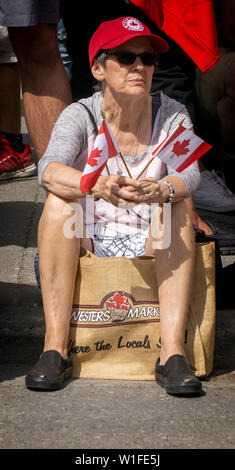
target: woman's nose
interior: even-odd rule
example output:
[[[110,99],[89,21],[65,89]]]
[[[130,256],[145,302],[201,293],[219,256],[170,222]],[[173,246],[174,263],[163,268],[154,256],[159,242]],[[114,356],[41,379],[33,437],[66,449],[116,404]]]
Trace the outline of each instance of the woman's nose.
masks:
[[[138,67],[139,69],[139,67],[143,68],[144,66],[143,62],[142,61],[140,56],[137,56],[135,61],[133,65],[134,67]]]

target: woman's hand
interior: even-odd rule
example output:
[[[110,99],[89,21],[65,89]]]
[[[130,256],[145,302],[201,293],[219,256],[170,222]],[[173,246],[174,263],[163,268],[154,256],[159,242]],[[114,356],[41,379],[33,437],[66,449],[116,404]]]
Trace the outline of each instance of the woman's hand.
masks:
[[[118,205],[122,204],[126,205],[131,202],[138,203],[139,201],[139,197],[137,191],[141,184],[141,182],[130,178],[126,176],[115,175],[105,176],[101,175],[98,179],[96,184],[91,191],[95,198],[101,198],[117,207]]]
[[[139,187],[135,189],[135,194],[138,195],[138,199],[137,203],[147,203],[145,204],[157,203],[162,204],[167,201],[168,198],[170,194],[170,191],[166,184],[165,184],[161,182],[157,182],[155,178],[150,177],[144,179],[140,181],[140,185]]]

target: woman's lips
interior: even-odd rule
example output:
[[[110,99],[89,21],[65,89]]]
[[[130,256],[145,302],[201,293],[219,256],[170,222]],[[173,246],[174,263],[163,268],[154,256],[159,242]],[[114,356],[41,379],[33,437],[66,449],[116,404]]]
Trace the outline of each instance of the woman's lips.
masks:
[[[128,81],[133,82],[139,82],[144,83],[145,82],[143,78],[141,77],[136,77],[128,79]]]

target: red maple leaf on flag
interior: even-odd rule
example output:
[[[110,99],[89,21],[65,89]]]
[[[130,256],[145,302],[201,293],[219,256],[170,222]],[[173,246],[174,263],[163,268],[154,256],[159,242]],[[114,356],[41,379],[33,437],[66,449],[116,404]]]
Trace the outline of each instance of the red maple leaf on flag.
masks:
[[[177,141],[175,143],[171,151],[173,152],[173,155],[169,158],[173,158],[174,154],[175,155],[178,157],[182,155],[184,155],[188,153],[189,152],[189,148],[186,147],[190,144],[190,139],[186,140],[181,141],[183,142]]]
[[[97,147],[91,151],[88,161],[88,164],[92,167],[93,167],[97,166],[97,159],[99,158],[102,151],[103,150],[98,149],[98,147]]]

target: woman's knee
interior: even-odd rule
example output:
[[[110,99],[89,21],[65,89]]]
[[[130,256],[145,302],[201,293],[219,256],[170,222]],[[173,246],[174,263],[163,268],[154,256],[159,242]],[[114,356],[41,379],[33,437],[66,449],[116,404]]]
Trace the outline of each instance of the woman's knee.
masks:
[[[59,233],[59,231],[63,234],[65,238],[70,240],[75,239],[79,240],[85,237],[85,230],[83,214],[83,210],[79,202],[69,202],[51,193],[50,193],[46,201],[39,225],[39,232],[46,228],[54,232]]]
[[[190,212],[185,200],[182,200],[173,205],[172,206],[171,228],[172,240],[182,239],[186,242],[187,240],[187,244],[193,248],[195,243],[195,236],[191,219]]]
[[[42,218],[47,220],[48,223],[53,223],[63,221],[75,210],[75,205],[79,206],[80,208],[80,203],[70,203],[62,198],[51,193],[49,193],[47,199],[45,203],[44,209],[42,214]]]
[[[187,227],[186,232],[189,231],[193,232],[192,228],[192,224],[189,216],[189,212],[186,204],[184,200],[171,205],[167,204],[168,205],[159,206],[154,213],[152,217],[149,233],[148,237],[146,241],[146,254],[153,254],[159,250],[166,249],[170,249],[172,246],[172,241],[175,245],[175,242],[184,236],[185,231],[183,228]]]

